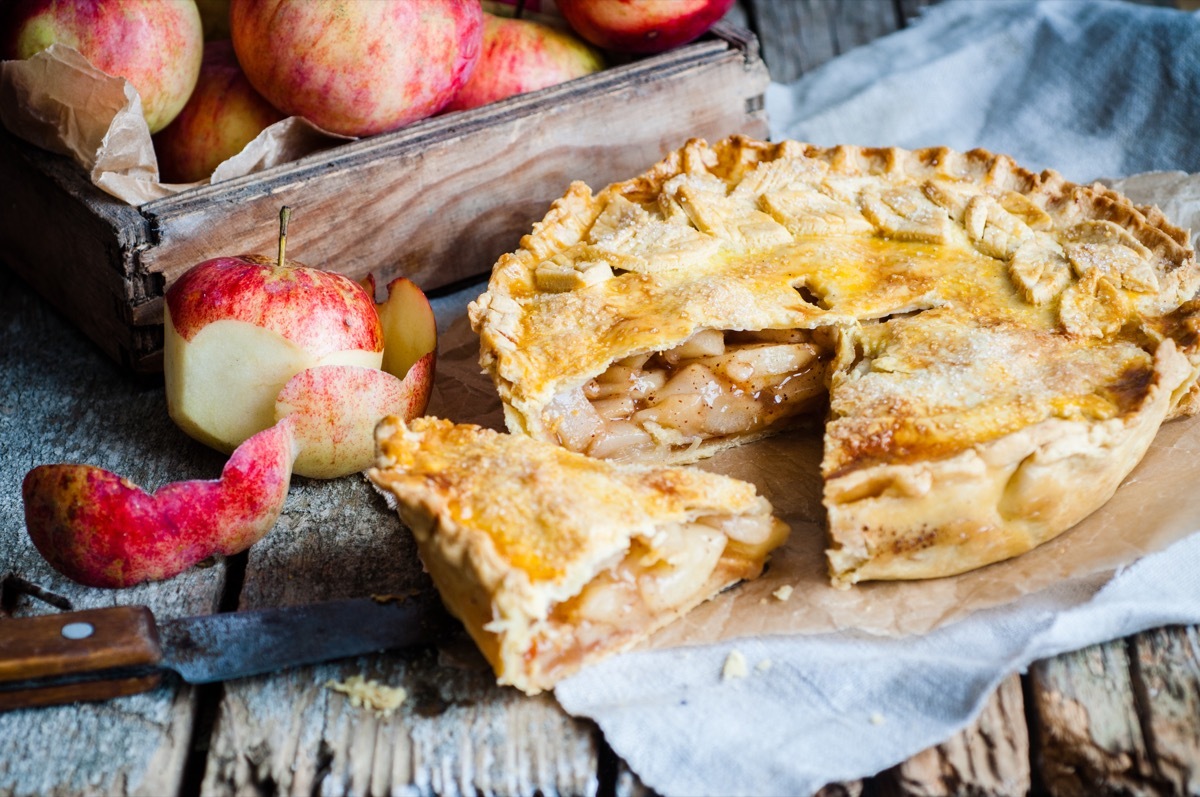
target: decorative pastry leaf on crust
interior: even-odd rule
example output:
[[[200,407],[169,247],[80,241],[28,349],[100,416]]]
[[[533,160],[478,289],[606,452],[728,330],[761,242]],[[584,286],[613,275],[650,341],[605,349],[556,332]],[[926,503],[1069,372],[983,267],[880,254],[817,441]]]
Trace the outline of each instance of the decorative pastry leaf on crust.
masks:
[[[885,235],[898,240],[932,243],[946,243],[950,234],[950,219],[945,210],[934,204],[916,185],[880,191],[872,186],[861,194],[862,213]]]
[[[1059,245],[1046,235],[1034,235],[1026,239],[1017,247],[1009,263],[1009,275],[1024,299],[1035,305],[1042,305],[1059,295],[1071,280],[1070,266]]]

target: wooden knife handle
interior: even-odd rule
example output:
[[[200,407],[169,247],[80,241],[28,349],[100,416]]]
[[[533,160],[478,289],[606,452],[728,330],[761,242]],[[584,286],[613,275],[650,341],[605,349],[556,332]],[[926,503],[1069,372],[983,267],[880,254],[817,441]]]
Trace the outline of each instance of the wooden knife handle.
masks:
[[[0,620],[0,710],[47,705],[86,700],[99,700],[150,690],[162,680],[158,666],[162,658],[156,625],[151,611],[144,606],[126,606],[14,619]]]

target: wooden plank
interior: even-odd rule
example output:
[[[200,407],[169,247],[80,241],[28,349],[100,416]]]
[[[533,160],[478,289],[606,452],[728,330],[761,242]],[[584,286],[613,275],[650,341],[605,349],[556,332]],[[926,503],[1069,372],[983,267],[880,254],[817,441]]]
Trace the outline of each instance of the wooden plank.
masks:
[[[1124,641],[1115,641],[1036,663],[1029,672],[1033,707],[1038,719],[1034,760],[1039,763],[1039,779],[1053,795],[1099,795],[1112,794],[1157,795],[1152,759],[1134,703],[1129,660]]]
[[[1164,793],[1200,795],[1200,629],[1196,626],[1177,627],[1146,631],[1133,638],[1131,652],[1136,703],[1147,743],[1151,751],[1155,771]]]
[[[219,708],[204,776],[203,793],[213,795],[268,791],[327,794],[593,794],[597,791],[600,743],[593,724],[567,716],[549,695],[531,698],[495,685],[495,677],[462,631],[449,636],[438,649],[378,655],[228,684]],[[418,562],[412,536],[360,476],[330,481],[295,480],[284,514],[270,534],[250,551],[241,605],[244,609],[329,598],[433,589]],[[324,686],[357,674],[406,691],[409,696],[392,718],[379,719]]]
[[[131,380],[9,270],[0,265],[0,372],[5,378],[0,394],[0,422],[4,443],[0,448],[0,556],[4,611],[13,616],[26,616],[58,610],[18,588],[22,579],[67,599],[78,610],[143,603],[161,617],[196,615],[215,610],[224,580],[225,567],[195,568],[164,585],[150,585],[115,591],[82,587],[53,572],[29,541],[24,529],[20,483],[25,473],[35,465],[58,461],[87,462],[110,468],[151,489],[174,479],[217,476],[223,458],[186,439],[168,420],[162,388]],[[8,795],[175,794],[183,777],[196,716],[196,690],[172,679],[154,691],[105,702],[13,711],[0,714],[0,793]],[[0,639],[5,620],[0,615]]]
[[[881,794],[911,797],[948,797],[952,795],[967,794],[983,797],[1017,797],[1029,793],[1031,782],[1029,735],[1024,715],[1024,702],[1020,676],[1015,674],[1003,682],[992,695],[980,715],[972,725],[944,743],[928,749],[881,775],[877,780]]]
[[[746,0],[747,15],[760,40],[763,56],[773,81],[786,83],[793,81],[842,53],[898,29],[901,24],[896,5],[890,0],[790,0],[784,3],[773,0]]]

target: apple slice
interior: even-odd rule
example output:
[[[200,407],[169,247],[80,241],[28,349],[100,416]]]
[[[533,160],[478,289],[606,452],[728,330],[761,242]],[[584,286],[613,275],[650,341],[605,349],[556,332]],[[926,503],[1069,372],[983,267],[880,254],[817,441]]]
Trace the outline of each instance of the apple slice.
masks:
[[[153,495],[114,473],[89,465],[61,464],[37,466],[26,475],[22,488],[27,529],[33,544],[52,566],[73,580],[88,586],[119,588],[171,577],[214,554],[230,555],[246,549],[272,528],[284,505],[297,450],[291,421],[282,422],[251,437],[235,450],[218,480],[177,482],[165,486]]]
[[[382,369],[398,378],[404,379],[412,367],[427,355],[436,354],[437,330],[435,314],[427,298],[421,289],[409,279],[401,277],[393,280],[388,284],[388,295],[384,302],[376,304],[376,310],[382,326],[383,346]],[[429,362],[427,380],[431,389],[434,373],[434,364]]]
[[[296,374],[279,393],[275,406],[276,417],[293,422],[299,453],[293,469],[299,475],[315,478],[335,478],[366,470],[374,462],[374,427],[385,415],[399,415],[409,420],[421,414],[427,405],[432,384],[432,352],[423,357],[403,380],[378,369],[343,365],[330,365],[311,368]]]

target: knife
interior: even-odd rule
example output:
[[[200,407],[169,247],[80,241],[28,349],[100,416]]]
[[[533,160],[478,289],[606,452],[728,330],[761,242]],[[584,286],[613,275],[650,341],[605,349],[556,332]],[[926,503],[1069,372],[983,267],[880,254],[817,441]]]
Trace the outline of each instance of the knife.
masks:
[[[198,685],[390,649],[428,644],[454,630],[456,623],[444,609],[434,591],[398,599],[357,598],[305,605],[158,621],[146,606],[122,606],[0,621],[0,710],[104,699],[147,691],[159,685],[165,671],[175,671],[184,681]]]

